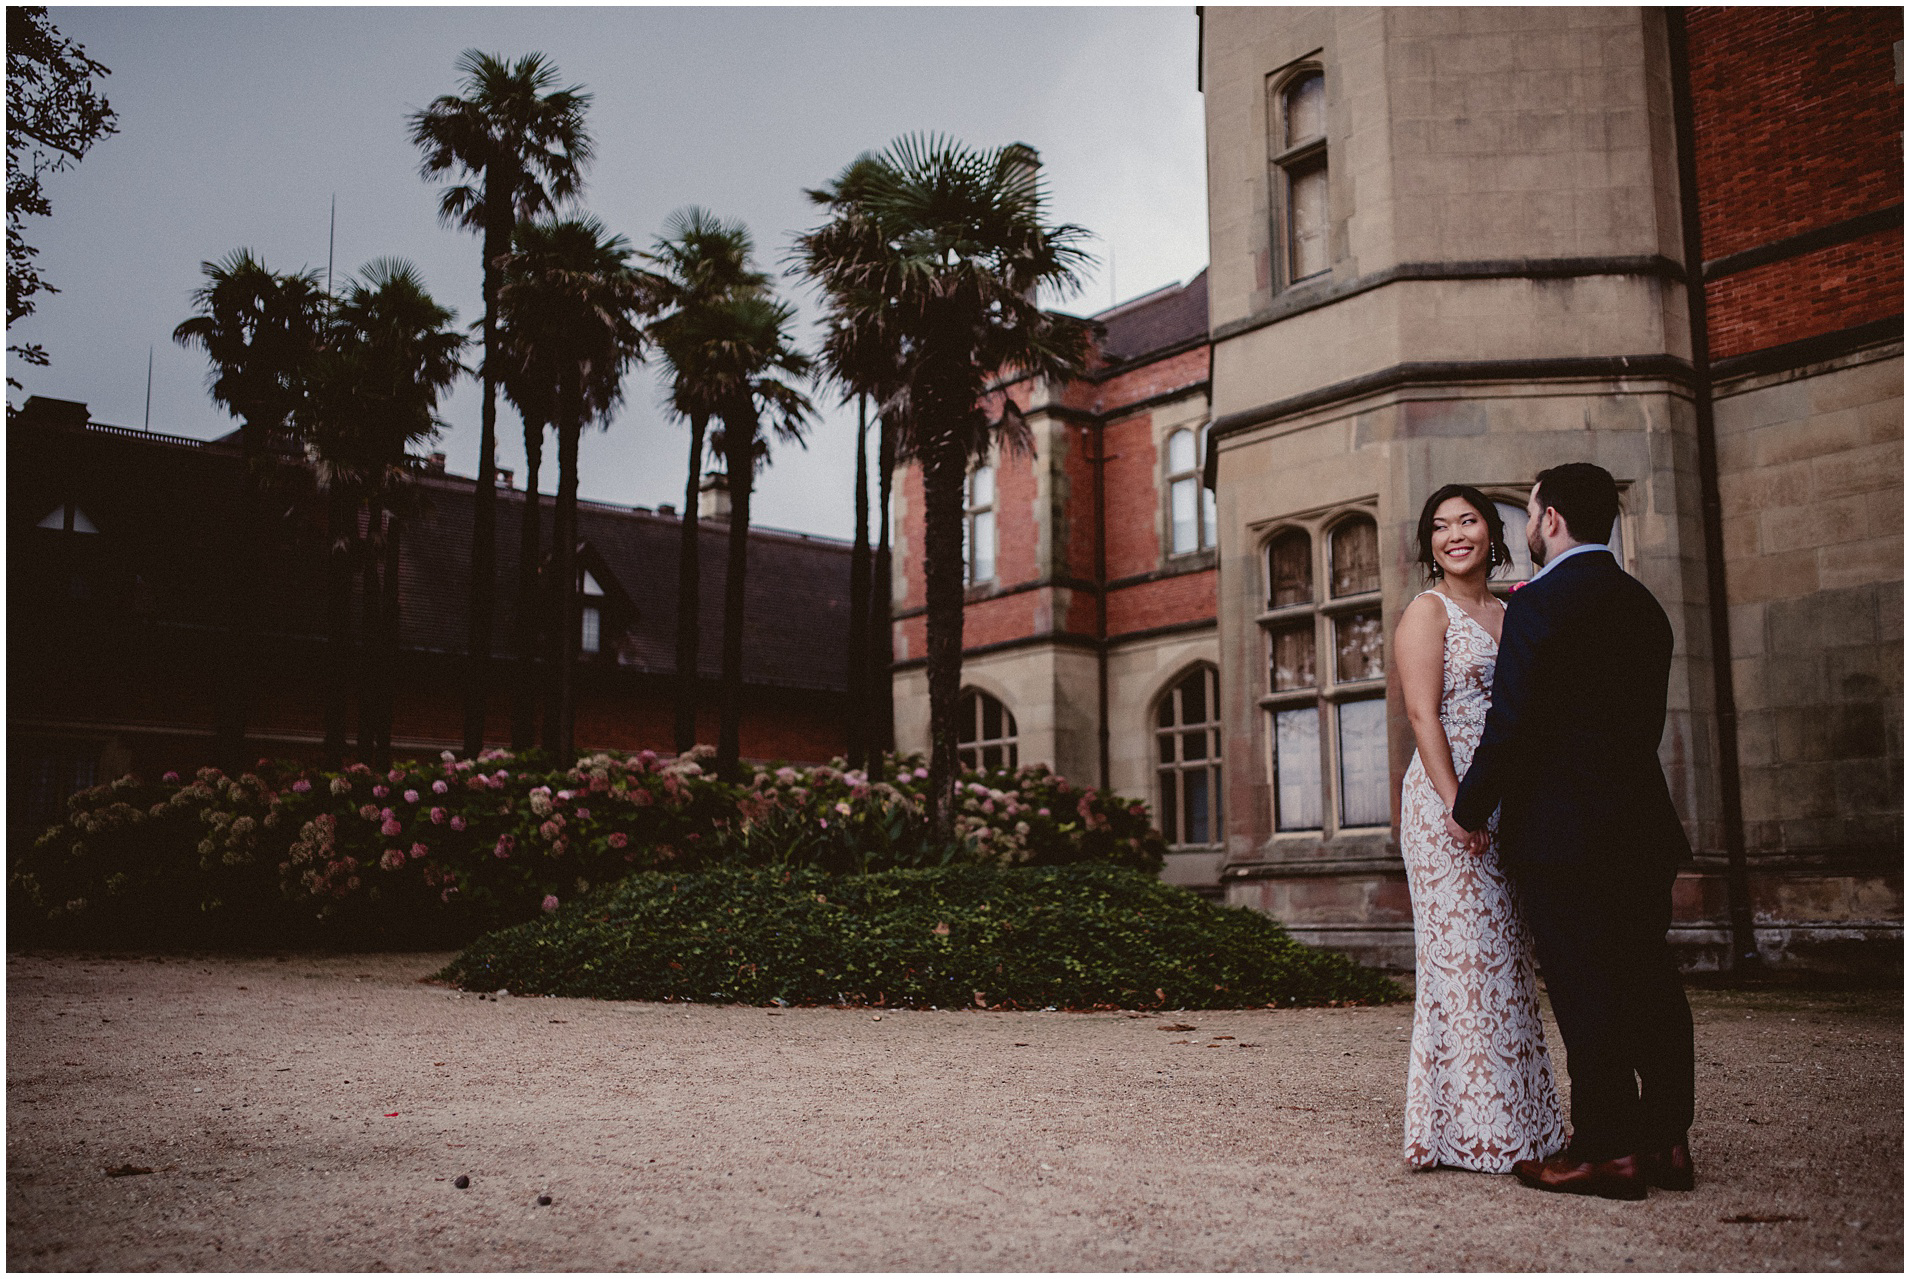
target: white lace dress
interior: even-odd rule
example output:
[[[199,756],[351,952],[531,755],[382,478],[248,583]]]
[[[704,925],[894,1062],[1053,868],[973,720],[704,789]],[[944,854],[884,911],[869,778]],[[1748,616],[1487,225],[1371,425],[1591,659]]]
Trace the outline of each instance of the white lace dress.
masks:
[[[1449,838],[1443,826],[1445,809],[1416,752],[1403,779],[1401,841],[1415,919],[1416,995],[1405,1113],[1405,1157],[1413,1167],[1443,1166],[1493,1173],[1509,1172],[1516,1160],[1548,1156],[1565,1145],[1566,1129],[1550,1065],[1538,1003],[1531,945],[1512,888],[1498,865],[1495,813],[1493,846],[1476,858]],[[1446,595],[1432,590],[1448,611],[1440,716],[1458,776],[1463,777],[1478,743],[1490,703],[1497,647],[1489,632]]]

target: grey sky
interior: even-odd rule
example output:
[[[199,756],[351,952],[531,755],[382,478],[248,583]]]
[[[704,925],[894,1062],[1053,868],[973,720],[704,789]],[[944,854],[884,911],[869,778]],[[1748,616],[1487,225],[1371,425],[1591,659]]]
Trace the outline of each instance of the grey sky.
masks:
[[[1024,140],[1042,151],[1057,217],[1091,229],[1102,265],[1067,309],[1088,313],[1110,304],[1109,248],[1121,299],[1192,275],[1206,263],[1201,101],[1195,86],[1196,15],[1184,8],[307,9],[52,8],[53,22],[113,70],[105,85],[121,126],[74,170],[50,179],[53,219],[28,222],[46,276],[59,288],[9,338],[44,343],[51,368],[9,368],[29,392],[88,402],[95,420],[138,427],[144,414],[148,346],[154,347],[152,429],[205,438],[233,427],[205,395],[205,358],[169,341],[205,261],[248,245],[275,269],[326,266],[328,203],[337,194],[336,272],[341,279],[379,255],[413,259],[437,296],[470,322],[481,315],[477,237],[438,224],[435,189],[419,179],[404,117],[455,86],[454,60],[468,46],[513,56],[538,49],[596,96],[588,118],[598,149],[582,205],[639,247],[647,247],[673,209],[696,203],[749,224],[765,267],[781,269],[792,232],[817,221],[801,190],[823,183],[857,154],[911,131],[943,131],[979,147]],[[687,432],[662,413],[653,370],[635,370],[626,407],[607,432],[585,438],[579,474],[584,497],[644,506],[681,501]],[[854,417],[830,403],[807,452],[781,448],[760,487],[755,518],[765,525],[849,536]],[[480,394],[469,379],[448,400],[443,447],[455,472],[475,472]],[[507,403],[500,404],[500,465],[521,469],[521,430]],[[799,280],[787,281],[808,319],[815,311]]]

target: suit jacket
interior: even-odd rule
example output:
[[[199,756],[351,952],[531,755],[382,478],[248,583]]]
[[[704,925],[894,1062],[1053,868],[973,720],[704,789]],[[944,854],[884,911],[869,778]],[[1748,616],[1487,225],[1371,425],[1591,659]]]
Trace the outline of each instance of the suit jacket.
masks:
[[[1511,596],[1493,680],[1493,699],[1475,755],[1456,795],[1454,819],[1468,830],[1480,829],[1500,806],[1500,853],[1509,866],[1617,859],[1662,864],[1688,858],[1691,849],[1672,802],[1657,752],[1665,720],[1673,635],[1665,613],[1646,587],[1621,569],[1608,551],[1578,553]]]

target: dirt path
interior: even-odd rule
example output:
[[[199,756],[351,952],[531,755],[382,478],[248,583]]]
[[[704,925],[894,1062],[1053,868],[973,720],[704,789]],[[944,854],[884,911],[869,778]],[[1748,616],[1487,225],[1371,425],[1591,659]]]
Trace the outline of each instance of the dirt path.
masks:
[[[1694,994],[1700,1059],[1699,1190],[1632,1204],[1543,1196],[1502,1177],[1406,1171],[1398,1152],[1408,1007],[1149,1015],[764,1009],[463,996],[418,981],[449,956],[229,958],[13,955],[7,965],[7,1258],[10,1269],[667,1270],[1900,1269],[1903,1262],[1902,1012],[1900,995]],[[152,1174],[105,1176],[128,1163]]]

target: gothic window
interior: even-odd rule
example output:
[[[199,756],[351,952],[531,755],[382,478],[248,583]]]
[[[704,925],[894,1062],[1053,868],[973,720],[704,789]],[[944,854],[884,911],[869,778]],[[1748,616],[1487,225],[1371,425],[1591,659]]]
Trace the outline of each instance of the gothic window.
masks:
[[[998,699],[978,690],[970,690],[962,696],[958,706],[957,726],[958,756],[961,767],[970,770],[1012,770],[1018,767],[1018,732],[1014,715]]]
[[[1217,543],[1217,519],[1213,494],[1203,486],[1201,472],[1206,427],[1176,429],[1167,439],[1167,489],[1169,497],[1170,554],[1178,555],[1214,547]]]
[[[1160,827],[1170,846],[1177,848],[1203,848],[1220,844],[1221,768],[1217,673],[1211,666],[1202,666],[1178,682],[1161,699],[1156,714],[1158,805]]]
[[[580,651],[586,655],[595,655],[601,651],[602,639],[602,616],[605,593],[602,587],[588,570],[582,573],[580,591],[582,598],[580,612]]]
[[[1265,637],[1266,683],[1261,703],[1267,716],[1277,831],[1320,831],[1384,825],[1390,820],[1390,779],[1386,743],[1385,669],[1376,524],[1368,513],[1339,511],[1282,528],[1267,541],[1264,561],[1266,596],[1259,626]]]
[[[1282,283],[1289,285],[1325,272],[1330,267],[1328,237],[1328,151],[1326,137],[1326,100],[1323,71],[1307,67],[1279,82],[1275,88],[1270,133],[1270,166],[1276,206],[1274,240],[1280,247]]]
[[[975,467],[968,477],[965,494],[964,545],[965,581],[969,586],[992,581],[996,578],[996,555],[995,474],[992,465],[984,463]]]

